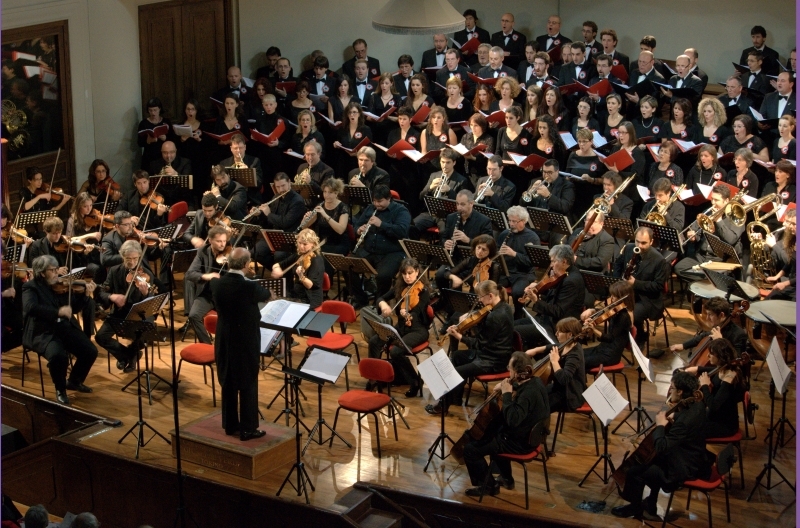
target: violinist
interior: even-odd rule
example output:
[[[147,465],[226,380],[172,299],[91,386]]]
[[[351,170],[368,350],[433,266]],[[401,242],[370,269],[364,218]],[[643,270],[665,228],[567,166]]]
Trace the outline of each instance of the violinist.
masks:
[[[315,309],[323,303],[323,293],[322,289],[324,270],[324,259],[321,255],[320,241],[316,233],[312,230],[307,228],[302,231],[296,236],[297,252],[279,263],[273,265],[271,275],[273,279],[277,279],[292,271],[296,276],[293,289],[293,296],[310,305],[311,309]]]
[[[13,272],[14,264],[3,259],[2,266],[2,279],[0,285],[0,323],[2,327],[2,335],[0,342],[3,352],[14,349],[22,344],[23,323],[22,310],[22,279],[32,279],[31,275],[23,276]],[[10,213],[3,204],[3,228],[9,219]],[[4,254],[7,250],[4,239],[0,244]],[[24,264],[18,263],[20,268],[27,269]]]
[[[451,289],[460,290],[465,281],[470,291],[474,292],[475,287],[484,280],[498,281],[501,273],[501,268],[497,260],[497,244],[491,236],[486,234],[480,234],[472,239],[470,243],[473,255],[469,258],[462,261],[451,269],[445,266],[440,267],[435,278],[438,289]]]
[[[100,265],[100,251],[94,250],[99,247],[100,239],[99,226],[101,222],[101,213],[93,208],[91,197],[84,191],[78,194],[74,201],[66,227],[65,236],[71,240],[78,238],[84,243],[83,252],[73,252],[72,256],[73,262],[73,267],[86,267],[84,274],[84,279],[92,278],[95,282],[99,284],[105,281],[105,268]]]
[[[25,325],[22,344],[47,359],[49,371],[55,387],[57,401],[68,406],[70,401],[66,391],[71,390],[87,393],[93,392],[84,382],[98,354],[96,347],[85,333],[81,331],[72,311],[82,310],[88,298],[87,293],[92,293],[96,286],[92,283],[87,284],[84,293],[75,293],[57,294],[52,288],[58,281],[59,262],[51,255],[42,255],[33,260],[33,279],[25,283],[22,288],[23,314]],[[68,379],[69,355],[75,356],[75,360]]]
[[[122,210],[117,210],[114,215],[114,229],[104,236],[101,244],[104,249],[100,256],[101,264],[107,268],[113,267],[122,263],[123,259],[120,253],[121,248],[124,242],[131,239],[141,240],[143,234],[135,228],[134,221],[130,212]],[[163,253],[162,248],[164,241],[147,249],[144,254],[144,265],[152,272],[149,262],[154,261],[162,257]]]
[[[204,194],[216,196],[218,208],[226,211],[226,215],[235,220],[242,220],[246,215],[247,193],[246,188],[237,182],[232,180],[224,168],[220,165],[214,165],[211,169],[211,175],[213,182],[212,189]]]
[[[511,295],[514,301],[515,315],[522,317],[521,306],[517,301],[523,295],[525,287],[535,278],[533,264],[525,249],[525,245],[540,245],[539,235],[528,227],[529,217],[528,211],[523,206],[511,206],[507,212],[507,218],[509,229],[501,232],[497,239],[499,247],[498,252],[505,261],[509,274],[501,278],[498,284],[502,287],[512,287]]]
[[[550,412],[546,389],[540,378],[533,376],[530,358],[522,352],[514,352],[508,363],[509,377],[496,385],[493,392],[502,394],[502,412],[491,421],[480,440],[469,442],[464,449],[464,460],[468,470],[472,485],[476,487],[465,490],[467,496],[480,496],[481,492],[493,496],[499,493],[500,485],[510,490],[515,489],[510,460],[494,458],[499,453],[530,453],[536,446],[529,444],[532,428],[544,420],[549,420]],[[489,488],[481,490],[490,467],[484,458],[488,455],[499,472],[499,478],[489,480]]]
[[[120,209],[130,212],[132,216],[132,220],[137,228],[144,231],[161,227],[166,224],[167,214],[169,207],[163,203],[163,196],[156,192],[151,201],[150,179],[149,174],[143,170],[138,170],[133,173],[132,178],[136,191],[126,195],[124,201],[119,205]],[[160,197],[161,203],[157,201]]]
[[[119,184],[115,182],[111,179],[109,166],[103,159],[95,159],[90,166],[87,180],[83,183],[78,192],[87,192],[92,198],[95,203],[104,202],[107,200],[111,202],[119,201],[122,197],[122,193]]]
[[[660,489],[668,491],[674,489],[685,481],[696,478],[707,479],[710,474],[711,465],[706,455],[705,442],[703,432],[706,421],[706,411],[704,402],[691,400],[685,405],[679,405],[668,419],[666,411],[659,412],[655,419],[655,427],[652,431],[655,458],[644,464],[636,464],[627,470],[624,487],[620,495],[630,504],[613,508],[611,513],[617,517],[628,518],[633,517],[656,521],[661,521],[657,514],[657,500]],[[698,378],[686,372],[677,371],[673,373],[668,404],[675,406],[682,400],[692,397],[699,388]],[[649,496],[643,500],[642,496],[646,485],[650,490]],[[673,424],[667,428],[671,419]]]
[[[586,388],[585,374],[586,370],[583,350],[577,339],[583,332],[583,326],[576,318],[568,317],[557,321],[555,332],[557,346],[550,346],[548,358],[552,372],[551,378],[546,387],[548,397],[550,412],[574,411],[584,403],[583,394]],[[544,355],[547,350],[548,346],[539,346],[525,351],[526,355],[535,357]]]
[[[390,317],[393,310],[398,319],[394,326],[406,346],[411,349],[427,341],[430,322],[427,312],[430,301],[429,287],[426,273],[420,263],[411,257],[402,262],[394,283],[394,287],[378,299],[378,307],[383,317]],[[409,384],[409,390],[404,394],[409,398],[422,394],[419,378],[408,358],[404,347],[392,345],[389,350],[389,357],[395,372],[395,383],[400,385]],[[380,358],[382,350],[386,343],[376,334],[369,339],[369,358]],[[372,382],[369,383],[368,390],[372,388]]]
[[[585,326],[589,326],[600,343],[596,346],[584,350],[584,364],[587,371],[602,365],[609,366],[618,364],[621,360],[623,351],[629,342],[629,335],[633,324],[635,301],[635,294],[633,288],[628,282],[619,281],[612,284],[609,288],[609,294],[608,305],[623,299],[620,310],[609,319],[605,332],[598,328],[596,323],[590,321],[590,316],[596,311],[591,309],[584,311],[581,315],[581,320]]]
[[[189,309],[188,323],[194,331],[198,342],[207,344],[211,344],[211,337],[204,327],[203,318],[214,308],[211,290],[208,284],[213,278],[220,278],[220,272],[224,264],[224,259],[221,264],[217,260],[229,247],[228,230],[218,224],[208,231],[208,246],[200,249],[186,273],[186,280],[195,282],[195,296]]]
[[[217,198],[212,194],[205,194],[201,200],[201,208],[195,213],[193,221],[184,233],[182,237],[183,241],[190,244],[195,248],[200,249],[205,243],[209,228],[211,223],[216,223],[222,211],[218,211]]]
[[[747,350],[748,337],[745,331],[736,324],[731,317],[732,307],[730,303],[722,297],[715,297],[705,301],[705,313],[707,322],[712,329],[710,332],[699,332],[690,339],[681,344],[670,345],[670,351],[675,352],[694,349],[704,338],[709,336],[714,340],[723,338],[732,344],[737,353],[737,357]]]
[[[68,245],[66,240],[63,236],[63,221],[58,217],[48,217],[43,223],[44,237],[32,243],[28,249],[27,256],[29,265],[32,266],[32,262],[39,256],[44,255],[51,255],[58,261],[58,276],[65,275],[69,273],[67,258],[67,253]]]
[[[274,176],[274,184],[275,196],[271,202],[264,203],[258,206],[257,215],[250,222],[267,229],[289,232],[295,232],[299,226],[307,210],[304,199],[300,194],[293,190],[290,178],[286,173],[280,172]],[[266,268],[271,268],[274,262],[282,260],[289,256],[286,252],[278,251],[273,255],[265,239],[261,237],[255,245],[254,258],[257,262]]]
[[[99,302],[104,306],[112,308],[112,313],[104,322],[95,337],[97,343],[117,359],[116,367],[126,373],[136,370],[136,363],[146,345],[140,341],[134,342],[128,345],[123,345],[114,337],[115,331],[109,319],[123,320],[127,317],[132,305],[142,301],[151,296],[151,286],[156,285],[153,273],[145,266],[139,264],[142,257],[142,250],[139,243],[132,240],[125,241],[120,250],[121,263],[110,268],[106,279],[102,287],[98,291]],[[148,321],[152,322],[152,317]]]
[[[1,204],[0,207],[0,217],[2,224],[2,244],[5,246],[12,247],[18,244],[23,244],[27,246],[31,245],[35,241],[27,235],[27,231],[15,229],[14,226],[13,217],[11,212],[5,204]],[[14,236],[11,235],[13,231]]]
[[[556,329],[556,322],[565,318],[579,318],[583,308],[586,289],[583,277],[574,264],[575,257],[571,247],[560,243],[550,248],[549,252],[551,273],[549,277],[543,277],[540,281],[529,284],[524,291],[523,302],[532,302],[532,310],[537,313],[536,319],[549,334]],[[525,347],[529,348],[545,344],[547,340],[525,316],[515,321],[515,329],[521,336]],[[551,280],[556,281],[554,286],[544,285]]]
[[[451,360],[457,372],[466,380],[481,374],[490,374],[502,372],[506,369],[513,347],[513,312],[507,301],[507,295],[504,289],[491,280],[485,280],[477,285],[475,292],[483,306],[479,311],[462,316],[459,324],[448,327],[446,332],[450,337],[449,351]],[[435,405],[426,405],[425,410],[430,414],[441,414],[443,401],[445,413],[450,405],[460,405],[463,392],[463,384],[449,392]],[[470,328],[475,328],[475,338],[465,335],[464,325],[465,321],[472,321]],[[459,342],[465,343],[467,349],[458,350]]]
[[[24,203],[23,208],[24,212],[44,211],[53,209],[60,210],[67,202],[71,196],[61,193],[50,192],[49,184],[43,183],[43,175],[42,170],[37,167],[27,167],[25,174],[26,182],[19,192],[21,201]]]

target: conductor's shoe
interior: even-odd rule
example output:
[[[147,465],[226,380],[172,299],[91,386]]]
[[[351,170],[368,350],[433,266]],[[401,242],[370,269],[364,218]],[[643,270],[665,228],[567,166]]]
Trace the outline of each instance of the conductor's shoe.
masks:
[[[66,387],[68,390],[72,390],[84,393],[92,393],[94,390],[82,383],[75,383],[69,380],[66,383]]]
[[[56,398],[58,402],[63,404],[66,405],[70,405],[70,400],[66,393],[58,390],[56,390]]]
[[[246,441],[253,439],[260,438],[266,435],[265,431],[258,429],[250,432],[240,432],[240,441]]]
[[[630,518],[632,517],[641,518],[643,509],[641,504],[627,504],[627,505],[615,507],[610,511],[615,516],[623,518]]]

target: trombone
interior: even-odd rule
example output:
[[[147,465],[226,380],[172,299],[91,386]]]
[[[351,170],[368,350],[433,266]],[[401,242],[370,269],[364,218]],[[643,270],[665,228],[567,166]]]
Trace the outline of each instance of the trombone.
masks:
[[[610,213],[611,206],[610,202],[622,193],[632,180],[636,177],[636,173],[634,173],[621,183],[619,187],[612,192],[609,196],[603,195],[595,199],[593,204],[574,225],[580,225],[581,221],[586,217],[591,210],[596,210],[606,216]]]
[[[666,215],[668,210],[679,197],[681,192],[685,189],[686,184],[682,184],[670,197],[666,203],[662,205],[656,202],[651,210],[646,217],[645,220],[663,226],[667,226]]]
[[[774,201],[777,197],[776,193],[771,193],[746,205],[743,205],[739,203],[730,203],[729,205],[730,209],[729,214],[732,220],[737,227],[741,227],[745,224],[747,212],[753,209],[757,221],[761,221],[777,211],[777,207],[774,206],[772,211],[768,213],[762,218],[759,217],[758,210],[763,206],[770,202]]]

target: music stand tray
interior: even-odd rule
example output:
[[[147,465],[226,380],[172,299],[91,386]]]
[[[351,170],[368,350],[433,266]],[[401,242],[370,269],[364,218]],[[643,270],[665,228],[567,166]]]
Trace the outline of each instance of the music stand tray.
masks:
[[[342,201],[350,205],[356,205],[367,206],[372,203],[371,192],[367,187],[354,186],[350,185],[345,185],[342,197]]]
[[[277,230],[268,230],[259,228],[272,252],[281,251],[292,253],[296,251],[296,234]]]
[[[303,197],[303,199],[307,201],[319,199],[319,195],[315,192],[313,186],[309,184],[294,184],[294,182],[291,186],[292,189]]]
[[[17,218],[17,227],[23,228],[28,225],[42,223],[48,218],[53,217],[58,215],[58,211],[54,209],[43,211],[24,212],[20,213]]]
[[[451,213],[457,212],[457,208],[455,200],[444,198],[437,198],[429,195],[424,197],[424,202],[429,212],[429,214],[435,218],[445,219]]]
[[[68,281],[71,280],[73,281],[78,280],[82,280],[85,272],[85,268],[80,268],[80,269],[72,272],[63,276],[59,277],[59,279],[63,279]]]
[[[532,267],[545,268],[549,267],[550,263],[549,248],[543,246],[528,245],[524,246],[526,252],[532,263]]]
[[[608,292],[610,285],[621,280],[601,273],[589,271],[580,270],[581,275],[582,275],[588,292],[599,297],[604,297],[608,296]]]
[[[13,240],[11,245],[6,246],[2,256],[2,260],[9,262],[21,262],[21,259],[23,251],[26,246],[23,244],[16,244]]]
[[[494,229],[501,232],[509,228],[506,213],[497,209],[489,207],[483,204],[475,203],[474,208],[476,211],[488,217],[491,221]]]
[[[654,240],[657,244],[657,247],[663,250],[667,248],[679,251],[682,246],[683,241],[682,237],[674,227],[668,226],[664,226],[641,219],[637,219],[637,227],[647,227],[651,228],[654,234]]]
[[[173,186],[180,187],[191,190],[193,189],[193,175],[154,175],[150,176],[151,188],[153,188],[153,181],[161,180],[161,186]]]
[[[225,169],[231,180],[235,181],[248,188],[255,188],[259,187],[257,180],[256,168],[240,168],[226,167]]]
[[[198,251],[197,249],[189,249],[191,250],[176,251],[172,253],[172,273],[185,273],[188,269],[195,258]]]
[[[400,240],[400,244],[408,258],[413,258],[424,265],[436,266],[445,265],[452,267],[454,266],[452,259],[443,246],[430,244],[423,242],[408,239]]]
[[[631,220],[627,218],[618,218],[606,217],[604,224],[604,230],[609,233],[612,237],[627,240],[634,240],[634,229]]]
[[[262,230],[261,226],[250,224],[244,223],[240,221],[232,220],[231,223],[231,228],[235,229],[238,233],[237,236],[237,240],[241,238],[246,235],[251,236],[257,236]]]
[[[441,289],[442,296],[446,302],[448,302],[455,313],[468,313],[473,307],[478,308],[483,306],[477,295],[473,293],[450,289]]]
[[[377,272],[369,262],[369,261],[363,258],[349,257],[333,253],[322,253],[322,255],[331,265],[337,272],[348,272],[362,274],[377,275]]]
[[[572,234],[572,228],[566,216],[557,213],[553,213],[544,209],[531,207],[527,207],[533,229],[539,231],[560,233],[568,236]]]

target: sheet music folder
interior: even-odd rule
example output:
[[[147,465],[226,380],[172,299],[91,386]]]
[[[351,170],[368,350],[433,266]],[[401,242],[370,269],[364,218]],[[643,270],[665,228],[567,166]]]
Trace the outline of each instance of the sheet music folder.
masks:
[[[260,327],[291,333],[297,333],[299,336],[321,338],[338,319],[339,316],[315,312],[310,309],[310,305],[280,299],[266,304],[261,310],[261,316]]]

